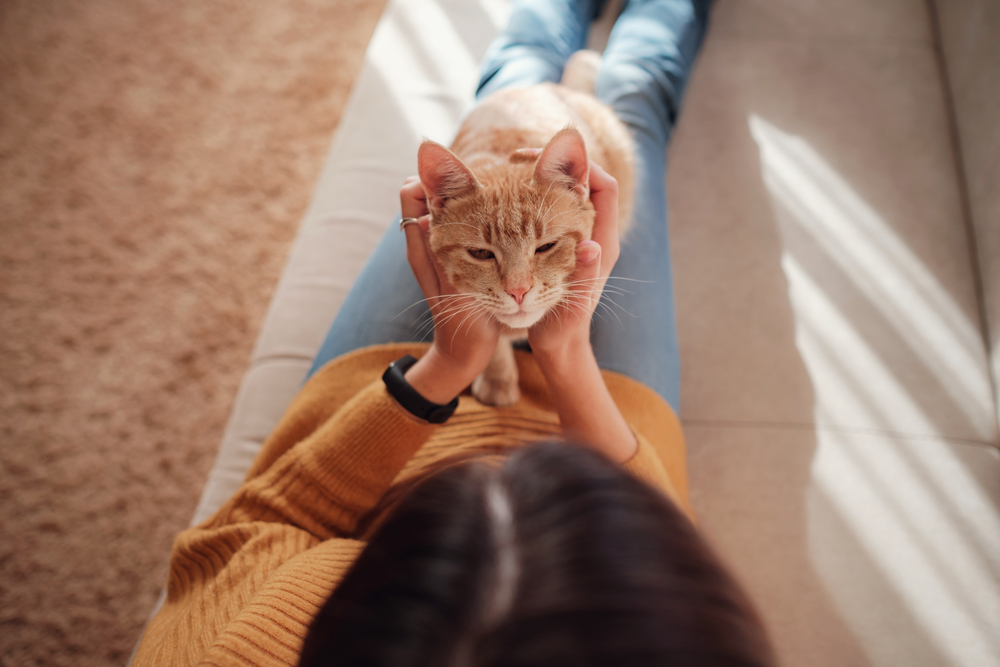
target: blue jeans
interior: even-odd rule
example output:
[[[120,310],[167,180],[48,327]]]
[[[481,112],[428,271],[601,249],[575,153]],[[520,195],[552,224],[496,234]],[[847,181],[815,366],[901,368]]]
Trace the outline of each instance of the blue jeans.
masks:
[[[678,112],[682,94],[705,30],[710,0],[628,0],[612,31],[600,65],[595,94],[613,108],[633,134],[638,154],[633,220],[592,327],[592,345],[600,367],[626,375],[651,387],[679,413],[680,371],[666,212],[665,176],[667,144]],[[379,243],[348,295],[314,361],[310,375],[330,360],[359,347],[427,338],[428,309],[421,303],[422,295],[405,259],[405,237],[393,225]],[[584,47],[590,22],[599,12],[604,0],[515,0],[508,26],[493,42],[483,60],[477,101],[504,87],[529,85],[559,80],[569,55]]]

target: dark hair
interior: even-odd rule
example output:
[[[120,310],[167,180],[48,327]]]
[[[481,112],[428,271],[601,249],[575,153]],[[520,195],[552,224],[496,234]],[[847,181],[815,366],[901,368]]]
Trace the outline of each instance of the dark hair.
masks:
[[[448,466],[417,484],[374,531],[367,546],[316,617],[305,640],[300,665],[357,665],[393,667],[608,665],[761,666],[774,664],[769,642],[749,602],[686,517],[666,497],[593,451],[574,445],[543,443],[522,448],[502,463],[467,461]]]

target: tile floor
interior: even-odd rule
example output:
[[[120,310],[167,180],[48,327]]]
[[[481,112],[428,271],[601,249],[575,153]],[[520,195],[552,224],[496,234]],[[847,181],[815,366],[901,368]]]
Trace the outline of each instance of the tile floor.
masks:
[[[783,661],[790,665],[986,665],[1000,661],[1000,472],[995,403],[979,321],[979,307],[944,96],[924,2],[828,3],[785,0],[719,0],[671,150],[670,215],[682,358],[682,415],[688,437],[693,499],[703,528],[745,581],[771,627]]]

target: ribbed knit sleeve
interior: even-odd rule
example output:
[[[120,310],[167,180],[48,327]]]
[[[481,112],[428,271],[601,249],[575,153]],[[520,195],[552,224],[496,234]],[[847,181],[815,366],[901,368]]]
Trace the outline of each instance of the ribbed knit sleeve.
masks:
[[[310,622],[364,545],[351,538],[359,519],[376,505],[401,469],[438,427],[413,418],[388,395],[380,379],[367,385],[299,442],[289,443],[280,456],[261,473],[247,481],[213,518],[178,535],[173,546],[165,605],[147,629],[133,665],[254,664],[294,665]]]
[[[688,511],[686,499],[682,499],[655,450],[650,443],[643,435],[636,433],[639,446],[637,452],[631,459],[624,463],[623,467],[637,478],[655,488],[659,489],[688,514],[689,518],[694,519],[693,513]]]
[[[262,474],[248,481],[205,527],[263,521],[296,526],[321,539],[352,536],[360,518],[377,504],[405,464],[438,427],[417,419],[401,408],[387,392],[381,380],[376,380],[363,389],[307,437],[286,452]]]

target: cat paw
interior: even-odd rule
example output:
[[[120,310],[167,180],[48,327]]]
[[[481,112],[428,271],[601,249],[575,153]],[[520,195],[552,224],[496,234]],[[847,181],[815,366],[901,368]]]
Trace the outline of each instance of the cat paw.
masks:
[[[487,379],[484,375],[480,375],[472,383],[471,390],[474,397],[482,404],[499,407],[515,405],[520,397],[519,385],[515,382],[493,379]]]

